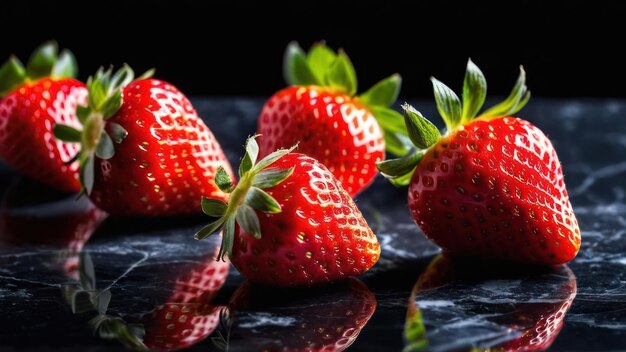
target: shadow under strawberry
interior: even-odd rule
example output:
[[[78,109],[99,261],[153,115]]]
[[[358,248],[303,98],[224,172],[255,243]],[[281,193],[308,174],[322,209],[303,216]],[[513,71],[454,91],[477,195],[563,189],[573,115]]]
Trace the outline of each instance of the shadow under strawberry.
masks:
[[[350,278],[330,285],[292,289],[280,289],[252,284],[250,281],[243,282],[233,295],[229,306],[231,315],[228,322],[223,327],[229,330],[219,334],[228,339],[215,344],[219,347],[226,348],[230,351],[241,351],[256,350],[271,351],[275,350],[290,351],[342,351],[348,348],[356,339],[363,328],[375,312],[377,303],[374,294],[358,279]]]
[[[472,349],[496,351],[546,351],[554,341],[563,326],[563,320],[576,295],[576,278],[570,269],[564,265],[548,268],[524,266],[499,262],[463,259],[440,255],[435,257],[426,270],[418,279],[410,296],[405,325],[405,351],[467,350]],[[457,292],[464,292],[461,297]]]

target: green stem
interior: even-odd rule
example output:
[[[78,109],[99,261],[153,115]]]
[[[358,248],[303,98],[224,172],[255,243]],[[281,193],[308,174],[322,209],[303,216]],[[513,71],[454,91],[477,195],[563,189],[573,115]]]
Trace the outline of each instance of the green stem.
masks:
[[[105,123],[104,122],[104,117],[102,113],[97,111],[90,112],[85,121],[84,126],[82,140],[83,138],[83,145],[86,150],[85,151],[89,154],[94,152],[104,130]]]
[[[231,194],[226,211],[224,218],[229,216],[234,215],[239,207],[244,201],[246,196],[252,185],[255,174],[251,172],[244,175]]]

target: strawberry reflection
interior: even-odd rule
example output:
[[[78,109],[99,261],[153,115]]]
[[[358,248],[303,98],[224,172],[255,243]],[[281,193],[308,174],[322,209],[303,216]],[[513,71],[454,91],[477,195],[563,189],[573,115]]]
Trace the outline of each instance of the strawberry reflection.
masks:
[[[0,201],[0,241],[6,246],[17,245],[15,246],[29,245],[44,246],[56,251],[56,255],[44,265],[63,272],[69,277],[78,280],[77,266],[78,262],[78,254],[98,226],[106,217],[106,213],[97,208],[85,197],[76,200],[76,195],[70,195],[56,191],[26,180],[20,180],[8,188]]]
[[[192,346],[204,340],[215,330],[223,316],[227,314],[225,306],[215,305],[212,301],[226,280],[229,268],[229,262],[215,261],[215,253],[198,264],[188,265],[169,264],[164,267],[153,266],[155,281],[169,286],[158,289],[158,294],[152,289],[147,289],[141,302],[156,300],[159,301],[150,309],[139,312],[110,313],[108,306],[116,304],[116,298],[110,292],[110,288],[97,288],[92,262],[88,255],[81,256],[81,279],[79,284],[65,290],[65,295],[74,312],[78,313],[88,310],[96,310],[98,315],[90,321],[96,334],[104,339],[117,340],[130,349],[157,351],[175,351]]]
[[[362,282],[355,278],[351,278],[344,281],[323,287],[292,289],[280,289],[258,286],[246,281],[234,292],[229,306],[232,314],[228,325],[229,331],[219,333],[226,341],[216,342],[217,346],[232,351],[246,351],[250,350],[271,351],[343,351],[354,342],[375,311],[377,303],[374,295]]]
[[[404,330],[405,351],[447,350],[498,351],[545,351],[551,346],[563,326],[563,320],[576,295],[576,278],[567,266],[560,266],[549,269],[524,267],[498,263],[453,259],[440,254],[433,259],[425,271],[420,276],[411,293]]]

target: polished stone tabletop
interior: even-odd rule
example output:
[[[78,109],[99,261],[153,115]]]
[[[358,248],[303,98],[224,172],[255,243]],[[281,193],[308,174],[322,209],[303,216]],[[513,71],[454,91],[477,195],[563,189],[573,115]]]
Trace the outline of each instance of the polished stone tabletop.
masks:
[[[357,198],[357,203],[382,244],[382,256],[376,267],[360,277],[324,287],[295,290],[268,289],[248,284],[231,266],[211,260],[220,238],[197,242],[192,236],[206,221],[201,217],[148,219],[108,218],[83,199],[75,202],[75,196],[62,195],[23,179],[0,165],[0,351],[41,350],[117,351],[125,347],[161,350],[186,349],[208,351],[306,350],[310,345],[322,350],[389,351],[464,351],[489,349],[501,351],[583,351],[626,350],[626,103],[609,100],[533,100],[520,114],[541,128],[552,139],[563,164],[565,179],[582,232],[582,248],[577,258],[566,266],[550,268],[518,268],[495,263],[461,262],[440,256],[438,248],[425,239],[410,217],[406,204],[406,190],[394,188],[379,177],[373,186]],[[238,160],[245,137],[255,131],[255,120],[263,101],[258,99],[195,99],[193,103],[216,135],[233,164]],[[417,108],[438,122],[432,102],[415,101]]]

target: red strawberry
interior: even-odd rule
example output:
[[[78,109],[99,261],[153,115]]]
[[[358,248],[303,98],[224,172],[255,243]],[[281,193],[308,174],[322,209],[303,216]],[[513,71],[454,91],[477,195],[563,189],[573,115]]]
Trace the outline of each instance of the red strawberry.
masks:
[[[113,76],[111,71],[100,70],[88,81],[89,95],[89,106],[79,108],[78,115],[83,125],[82,131],[63,125],[55,126],[55,133],[59,139],[81,142],[81,152],[77,155],[81,166],[81,180],[85,191],[96,205],[112,214],[137,215],[165,215],[198,213],[197,201],[202,195],[226,200],[227,195],[211,183],[218,165],[223,165],[230,173],[230,166],[213,134],[199,117],[187,98],[175,87],[163,81],[141,78],[133,82],[133,71],[126,65]]]
[[[97,208],[87,199],[82,199],[78,201],[73,197],[31,182],[20,182],[10,186],[0,201],[0,241],[18,245],[29,244],[48,246],[61,250],[59,258],[55,258],[49,265],[64,272],[69,277],[78,279],[78,255],[86,243],[99,225],[106,217],[106,213]],[[31,194],[36,195],[35,199],[27,197]]]
[[[523,70],[510,96],[503,102],[482,113],[478,118],[474,118],[485,100],[486,84],[481,71],[469,60],[464,86],[463,105],[451,89],[433,78],[433,82],[438,108],[447,125],[447,132],[442,138],[437,128],[409,105],[404,106],[406,123],[416,149],[400,159],[386,161],[378,165],[380,170],[398,184],[409,184],[409,207],[414,219],[426,236],[451,254],[481,256],[517,261],[549,265],[568,262],[576,256],[580,245],[580,231],[563,180],[562,169],[556,152],[547,137],[536,127],[527,121],[509,116],[522,108],[531,96],[525,85],[525,75]]]
[[[72,78],[78,73],[74,56],[67,50],[63,50],[57,57],[57,45],[53,41],[44,44],[35,51],[25,68],[17,57],[11,57],[0,69],[0,158],[20,173],[63,191],[76,192],[80,190],[78,178],[78,163],[69,163],[78,149],[76,143],[67,143],[56,140],[53,135],[52,130],[55,123],[63,123],[72,126],[79,126],[76,114],[76,105],[86,103],[87,91],[84,84]]]
[[[350,195],[354,196],[366,188],[373,180],[377,173],[374,163],[384,159],[385,149],[397,155],[405,155],[406,149],[402,140],[406,133],[400,114],[388,108],[397,98],[401,83],[400,75],[395,74],[383,80],[362,95],[356,97],[357,83],[355,71],[347,55],[342,50],[337,54],[319,42],[305,55],[296,42],[292,42],[287,49],[285,59],[285,78],[291,86],[280,91],[270,98],[263,108],[258,121],[257,133],[264,136],[259,145],[261,158],[280,148],[287,148],[299,142],[299,151],[316,159],[328,167]]]
[[[577,290],[575,277],[569,268],[563,266],[554,269],[554,274],[549,279],[549,287],[554,287],[554,281],[559,279],[556,292],[550,293],[557,295],[559,299],[550,299],[543,302],[519,302],[500,306],[496,303],[483,308],[486,313],[485,317],[491,322],[508,328],[512,333],[517,332],[517,336],[503,343],[499,342],[497,347],[475,349],[471,351],[511,352],[516,351],[545,351],[551,346],[563,326],[564,318],[576,295]],[[421,292],[456,282],[464,282],[469,283],[482,282],[487,279],[499,280],[512,278],[517,279],[528,273],[528,268],[523,267],[495,265],[491,262],[457,260],[444,255],[439,255],[433,259],[426,270],[420,276],[411,293],[405,328],[405,339],[407,343],[406,351],[419,351],[428,349],[428,341],[420,310],[416,303],[416,299]],[[537,285],[545,285],[541,279],[529,279]],[[470,303],[468,307],[472,313],[476,313],[476,307]],[[454,338],[453,332],[448,331],[447,338]],[[445,331],[444,327],[436,327]],[[541,273],[547,276],[545,271]],[[547,294],[542,291],[541,295]],[[458,325],[458,321],[453,325]]]
[[[327,282],[363,273],[376,263],[380,254],[380,247],[375,236],[351,198],[325,166],[312,158],[301,154],[290,153],[292,149],[280,149],[256,163],[258,148],[255,138],[251,136],[246,143],[246,153],[238,170],[241,178],[236,188],[223,168],[217,171],[216,182],[220,188],[231,193],[230,203],[215,199],[204,198],[202,204],[203,211],[214,220],[196,235],[196,239],[202,239],[224,225],[221,253],[222,258],[226,253],[240,272],[254,282],[282,286],[308,285]]]
[[[173,277],[159,277],[159,279],[173,284],[171,294],[150,312],[141,315],[129,322],[118,316],[105,314],[111,297],[110,293],[98,292],[92,293],[95,308],[99,309],[99,315],[90,322],[102,339],[116,339],[126,345],[135,349],[157,351],[175,351],[190,347],[206,339],[216,328],[226,307],[213,304],[213,299],[228,277],[229,262],[217,261],[212,255],[208,259],[191,269],[187,265],[184,272],[176,271]],[[95,276],[92,271],[83,269],[80,274],[91,273],[92,278],[81,278],[81,282],[95,283]],[[88,288],[80,287],[78,291],[66,293],[66,297],[77,297],[76,293]],[[89,257],[83,257],[83,262],[90,261]],[[104,303],[102,297],[107,297]]]
[[[358,279],[351,278],[336,285],[322,287],[315,290],[307,289],[277,291],[276,289],[256,286],[246,280],[233,295],[230,306],[233,323],[230,333],[229,347],[235,350],[248,350],[252,342],[256,351],[342,351],[351,346],[376,310],[377,302],[373,293]],[[285,319],[291,323],[278,326],[249,326],[256,321],[238,321],[243,312],[245,316],[254,315],[268,315],[278,320]],[[242,348],[237,348],[239,343],[243,344]]]

